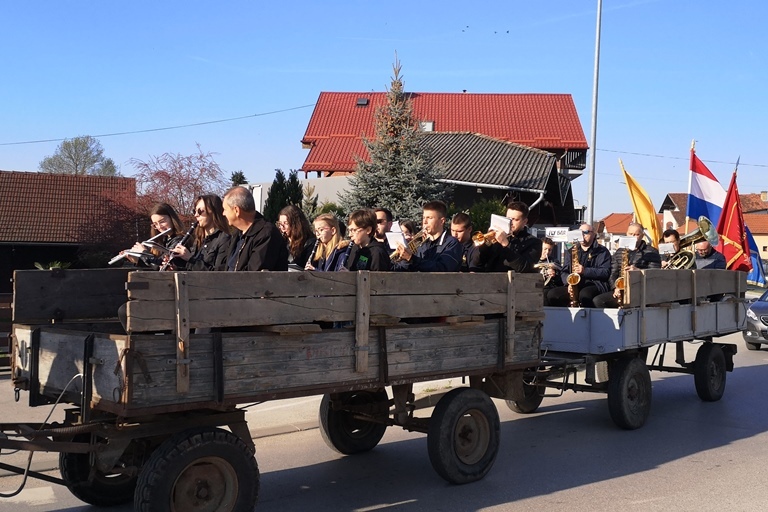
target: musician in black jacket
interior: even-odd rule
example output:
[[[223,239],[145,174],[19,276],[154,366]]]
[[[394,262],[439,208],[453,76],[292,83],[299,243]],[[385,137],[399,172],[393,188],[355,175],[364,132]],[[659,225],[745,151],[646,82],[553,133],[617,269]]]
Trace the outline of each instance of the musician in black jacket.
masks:
[[[289,254],[288,261],[289,265],[296,265],[299,269],[303,269],[311,255],[317,240],[315,236],[312,228],[308,220],[300,208],[294,205],[288,205],[280,210],[277,226],[286,242]]]
[[[218,270],[238,271],[249,270],[253,271],[266,270],[288,270],[288,250],[283,238],[276,226],[264,218],[256,209],[253,197],[249,190],[243,187],[238,186],[231,188],[223,197],[223,213],[229,224],[237,230],[232,236],[228,250],[225,265]]]
[[[394,269],[400,271],[439,272],[456,272],[460,270],[463,250],[459,241],[445,230],[447,207],[442,201],[429,201],[423,205],[422,231],[426,234],[426,240],[414,251],[399,242],[396,250],[399,261],[395,264]]]
[[[495,242],[488,244],[480,245],[480,263],[486,271],[495,272],[504,272],[511,270],[521,273],[530,273],[538,271],[534,266],[540,257],[542,244],[540,240],[528,232],[527,225],[529,209],[524,202],[512,200],[507,205],[506,217],[510,220],[510,232],[500,231],[495,232]]]
[[[148,248],[138,242],[130,249],[134,252],[144,253],[146,255],[139,258],[129,255],[125,255],[129,261],[139,267],[147,267],[153,270],[159,270],[168,258],[171,250],[179,244],[186,232],[183,224],[173,207],[166,203],[157,203],[151,209],[149,213],[151,224],[151,237],[170,229],[169,233],[156,242],[168,250],[161,250],[157,248]]]
[[[611,255],[607,248],[597,243],[596,233],[590,224],[584,223],[579,227],[582,234],[581,241],[575,245],[576,251],[576,257],[575,266],[573,262],[573,249],[566,253],[561,272],[561,279],[566,283],[569,274],[574,273],[580,275],[580,281],[577,286],[578,292],[578,300],[580,307],[594,307],[594,297],[610,289],[609,280],[611,269]],[[568,307],[571,303],[568,284],[549,290],[545,299],[545,305]]]
[[[467,213],[459,212],[454,215],[451,221],[451,235],[457,239],[462,246],[463,252],[460,272],[477,272],[482,270],[479,262],[480,256],[479,248],[472,239],[473,224],[471,218]]]
[[[211,271],[225,267],[230,242],[229,225],[223,214],[222,200],[215,194],[197,196],[195,203],[194,215],[198,225],[195,231],[195,241],[193,251],[179,244],[173,251],[179,259],[186,261],[186,270],[203,271]]]
[[[630,223],[626,234],[635,238],[635,249],[629,251],[625,248],[619,248],[613,255],[609,283],[612,290],[597,295],[593,301],[596,308],[616,308],[621,306],[619,301],[622,292],[616,288],[616,281],[621,277],[626,277],[626,271],[655,268],[661,268],[661,259],[657,249],[649,245],[643,240],[644,232],[643,226],[638,223]]]
[[[375,211],[368,209],[355,210],[350,216],[347,229],[351,242],[347,250],[349,251],[344,261],[344,266],[347,270],[354,271],[360,270],[381,271],[391,270],[391,260],[384,244],[375,239],[375,233],[377,222]]]

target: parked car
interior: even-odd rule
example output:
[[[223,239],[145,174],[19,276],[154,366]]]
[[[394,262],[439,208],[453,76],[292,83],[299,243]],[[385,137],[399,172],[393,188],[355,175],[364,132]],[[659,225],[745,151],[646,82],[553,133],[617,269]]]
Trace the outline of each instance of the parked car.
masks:
[[[748,350],[759,350],[762,344],[768,344],[768,291],[766,291],[754,302],[749,307],[746,314],[747,329],[743,331],[743,337],[746,343]]]

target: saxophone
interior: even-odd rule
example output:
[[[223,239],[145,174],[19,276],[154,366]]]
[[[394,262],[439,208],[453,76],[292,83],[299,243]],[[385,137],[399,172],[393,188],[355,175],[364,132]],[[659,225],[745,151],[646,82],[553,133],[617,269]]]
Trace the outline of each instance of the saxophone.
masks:
[[[615,287],[619,292],[618,303],[619,301],[619,307],[623,306],[624,302],[624,295],[627,282],[627,271],[629,264],[629,250],[624,247],[623,251],[621,263],[621,272],[620,277],[618,277],[615,283]]]
[[[578,243],[575,243],[571,249],[571,267],[572,273],[568,274],[567,280],[568,292],[570,300],[570,307],[579,308],[578,289],[578,285],[581,279],[580,275],[572,271],[579,262],[578,259]]]
[[[423,229],[411,237],[413,238],[407,243],[407,247],[410,252],[414,254],[420,245],[421,245],[428,239],[428,235]],[[400,262],[402,258],[399,256],[397,251],[393,251],[390,256],[391,262],[394,263]]]

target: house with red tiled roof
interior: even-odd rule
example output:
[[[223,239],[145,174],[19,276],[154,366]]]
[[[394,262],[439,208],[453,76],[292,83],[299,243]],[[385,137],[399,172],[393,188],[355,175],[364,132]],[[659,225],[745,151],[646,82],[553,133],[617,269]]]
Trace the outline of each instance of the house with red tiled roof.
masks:
[[[663,221],[665,227],[668,223],[672,223],[672,227],[676,229],[684,224],[687,213],[687,209],[688,193],[668,193],[665,197],[659,209],[659,213],[664,214]],[[768,214],[768,192],[762,192],[760,193],[740,194],[740,199],[743,213]]]
[[[458,172],[463,177],[445,176],[444,181],[454,186],[454,197],[458,208],[468,207],[480,198],[492,199],[515,198],[535,206],[534,217],[545,223],[560,225],[572,224],[576,216],[569,182],[581,174],[585,166],[588,147],[572,97],[566,94],[406,93],[412,104],[414,118],[418,120],[423,134],[440,135],[426,138],[432,154],[441,156],[441,167]],[[375,112],[388,101],[385,93],[355,93],[321,92],[301,143],[309,153],[302,167],[305,174],[316,173],[318,177],[348,176],[356,170],[356,159],[369,159],[362,139],[375,137]],[[555,173],[547,186],[531,187],[525,176],[541,175],[540,160],[519,157],[526,151],[512,150],[510,144],[549,154]],[[449,146],[460,142],[461,148]],[[511,161],[505,158],[516,152]],[[463,154],[470,149],[473,154]],[[450,145],[442,148],[438,144]]]
[[[588,146],[571,94],[560,94],[405,93],[412,101],[414,117],[420,122],[422,130],[432,132],[470,132],[543,150],[554,154],[558,161],[558,168],[572,177],[579,176],[585,167]],[[363,137],[371,138],[375,135],[374,126],[376,109],[386,103],[386,93],[321,92],[302,141],[302,146],[310,151],[302,167],[305,173],[315,172],[319,177],[353,173],[355,169],[355,157],[369,158],[362,142]]]
[[[45,264],[55,261],[71,263],[73,267],[91,266],[100,262],[105,263],[120,250],[133,243],[136,238],[137,224],[135,178],[90,176],[11,171],[0,171],[0,239],[0,292],[10,291],[10,281],[14,269],[33,269],[35,261]]]

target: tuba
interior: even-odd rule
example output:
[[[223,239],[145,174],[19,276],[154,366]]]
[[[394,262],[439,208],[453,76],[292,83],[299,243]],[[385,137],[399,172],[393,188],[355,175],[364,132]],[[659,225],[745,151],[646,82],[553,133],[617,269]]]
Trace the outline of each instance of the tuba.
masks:
[[[698,225],[698,230],[684,236],[680,240],[680,244],[678,252],[671,256],[665,269],[692,269],[695,265],[695,252],[689,248],[696,244],[703,241],[707,241],[713,246],[717,246],[719,242],[719,237],[715,227],[708,218],[704,216],[700,216],[697,221]]]

